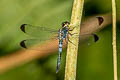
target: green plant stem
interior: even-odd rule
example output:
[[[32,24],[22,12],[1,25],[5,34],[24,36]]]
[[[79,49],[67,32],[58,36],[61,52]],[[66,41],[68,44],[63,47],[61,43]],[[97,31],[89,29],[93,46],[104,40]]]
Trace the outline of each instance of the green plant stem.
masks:
[[[75,80],[76,78],[76,74],[77,60],[78,46],[79,41],[79,37],[74,37],[77,35],[79,35],[80,31],[80,27],[82,15],[83,8],[84,0],[74,0],[72,12],[71,21],[70,28],[74,28],[72,32],[71,30],[71,34],[75,34],[76,35],[69,36],[69,40],[71,41],[68,42],[67,51],[66,61],[65,74],[65,80]]]
[[[115,0],[112,0],[112,10],[113,24],[113,44],[112,42],[113,48],[113,58],[114,72],[114,80],[118,80],[117,73],[117,55],[116,42],[116,4]]]

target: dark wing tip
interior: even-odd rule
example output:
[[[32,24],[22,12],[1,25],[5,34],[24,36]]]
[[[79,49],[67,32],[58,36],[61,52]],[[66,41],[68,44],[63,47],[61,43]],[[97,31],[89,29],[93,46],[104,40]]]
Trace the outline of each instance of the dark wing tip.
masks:
[[[103,17],[99,16],[95,17],[98,19],[99,25],[101,25],[103,23],[104,19]]]
[[[25,41],[27,40],[24,40],[20,42],[20,46],[24,48],[27,48],[25,44]]]
[[[96,43],[99,39],[99,37],[95,34],[93,34],[94,38],[94,40]]]
[[[25,34],[25,26],[28,24],[22,24],[20,27],[20,28]]]

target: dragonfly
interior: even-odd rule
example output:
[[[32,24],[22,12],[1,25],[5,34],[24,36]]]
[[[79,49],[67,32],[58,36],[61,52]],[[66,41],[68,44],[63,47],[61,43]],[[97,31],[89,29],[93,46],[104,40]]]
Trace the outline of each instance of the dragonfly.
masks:
[[[62,23],[62,28],[57,31],[53,29],[51,29],[44,27],[33,26],[29,24],[24,24],[20,26],[22,27],[20,27],[23,32],[29,35],[32,35],[37,36],[33,34],[35,34],[36,33],[32,34],[32,33],[37,31],[44,32],[52,33],[57,32],[58,35],[57,38],[59,41],[59,51],[58,56],[56,69],[56,73],[58,73],[60,66],[61,61],[61,57],[63,45],[63,40],[67,40],[68,36],[67,38],[68,35],[66,34],[71,34],[68,32],[73,30],[70,30],[69,25],[71,24],[67,21],[66,21]],[[29,40],[24,40],[20,42],[20,44],[23,48],[27,48],[29,46],[30,42],[30,41],[33,42],[33,39],[31,39]],[[32,31],[34,32],[31,32]]]
[[[23,32],[27,34],[36,38],[37,36],[38,40],[36,39],[27,39],[20,42],[20,46],[24,48],[28,48],[32,43],[39,42],[39,44],[41,40],[42,41],[49,39],[50,39],[51,35],[53,36],[53,35],[57,33],[57,38],[59,41],[59,47],[58,52],[59,50],[58,55],[56,68],[56,72],[57,74],[60,68],[61,60],[61,59],[63,44],[64,39],[67,43],[68,40],[71,44],[73,42],[69,40],[69,36],[67,35],[73,36],[71,35],[74,35],[69,32],[75,29],[73,28],[74,29],[70,29],[70,23],[67,21],[64,22],[62,22],[62,26],[59,30],[51,29],[53,28],[43,27],[37,26],[33,26],[29,24],[22,24],[20,28],[22,31]],[[90,34],[93,35],[95,42],[98,41],[99,37],[95,34]],[[45,37],[45,32],[46,34],[47,37]],[[40,32],[42,34],[37,34]],[[101,23],[103,22],[99,22],[100,25]],[[100,20],[101,21],[101,17]],[[39,39],[40,36],[40,40]]]

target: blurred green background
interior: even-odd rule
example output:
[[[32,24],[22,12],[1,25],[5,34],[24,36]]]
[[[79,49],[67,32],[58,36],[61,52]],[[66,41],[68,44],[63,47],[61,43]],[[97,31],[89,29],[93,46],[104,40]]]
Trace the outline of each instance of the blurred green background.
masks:
[[[72,6],[72,4],[73,0],[0,0],[0,56],[10,55],[10,53],[20,50],[21,48],[19,45],[20,41],[26,38],[26,36],[20,29],[20,25],[26,23],[28,23],[34,25],[43,25],[51,27],[57,29],[61,26],[61,22],[66,21],[70,21]],[[110,25],[101,31],[97,33],[100,38],[100,39],[97,43],[93,43],[89,45],[87,45],[87,41],[79,45],[78,63],[77,72],[77,80],[113,80],[112,50],[112,26]],[[56,67],[57,51],[55,54],[39,59],[32,61],[24,65],[20,66],[8,71],[8,72],[1,74],[0,75],[0,80],[51,80],[63,80],[64,78],[65,61],[66,49],[64,49],[62,57],[62,62],[60,72],[57,74],[55,73]],[[85,0],[83,17],[87,17],[85,16],[90,16],[98,14],[111,12],[111,0]],[[120,80],[120,68],[119,70],[120,64],[120,59],[119,61],[120,51],[120,27],[117,27],[117,39],[118,59],[118,77]],[[117,0],[117,13],[118,19],[120,16],[120,0]],[[120,26],[119,22],[116,26]]]

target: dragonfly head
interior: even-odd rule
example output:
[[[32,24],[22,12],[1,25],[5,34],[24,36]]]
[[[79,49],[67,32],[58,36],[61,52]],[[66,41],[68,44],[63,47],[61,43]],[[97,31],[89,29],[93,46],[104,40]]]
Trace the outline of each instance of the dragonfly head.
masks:
[[[70,23],[67,21],[66,21],[62,23],[62,27],[69,27]]]

